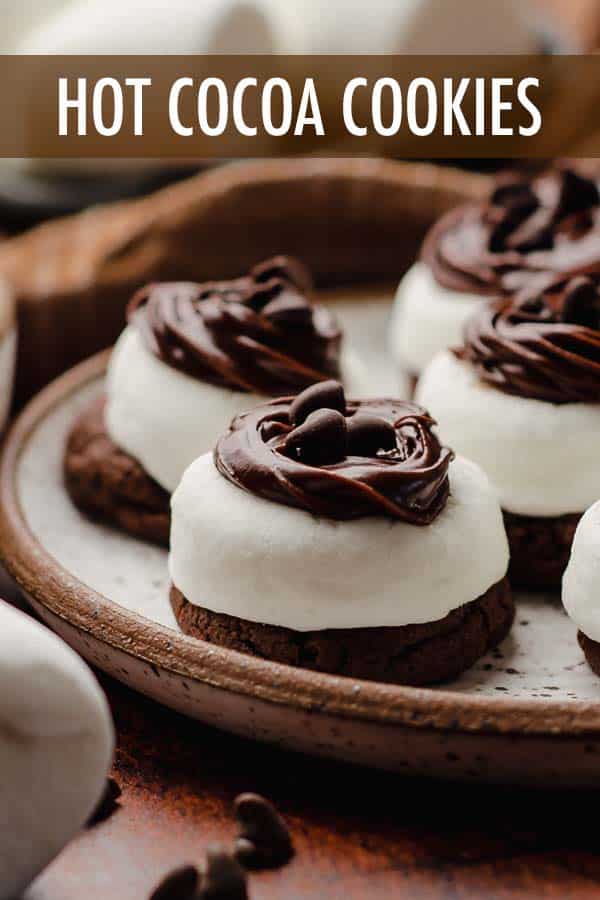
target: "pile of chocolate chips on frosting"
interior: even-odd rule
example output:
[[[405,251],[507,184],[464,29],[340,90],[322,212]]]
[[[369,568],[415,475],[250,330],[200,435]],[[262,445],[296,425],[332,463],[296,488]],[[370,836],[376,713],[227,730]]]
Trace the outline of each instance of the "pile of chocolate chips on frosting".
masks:
[[[282,453],[307,464],[317,466],[337,463],[350,455],[369,457],[397,451],[396,430],[389,421],[373,413],[359,412],[348,418],[343,386],[337,381],[326,381],[314,385],[299,394],[291,404],[289,413],[291,424],[295,426],[278,449]]]
[[[342,385],[336,381],[325,381],[311,386],[295,397],[287,397],[265,403],[237,416],[215,445],[214,458],[216,468],[229,482],[257,497],[306,511],[315,516],[336,520],[348,520],[370,516],[382,516],[419,525],[429,525],[444,509],[449,493],[448,467],[453,457],[452,450],[441,445],[434,431],[434,422],[426,411],[414,404],[393,399],[346,400]]]

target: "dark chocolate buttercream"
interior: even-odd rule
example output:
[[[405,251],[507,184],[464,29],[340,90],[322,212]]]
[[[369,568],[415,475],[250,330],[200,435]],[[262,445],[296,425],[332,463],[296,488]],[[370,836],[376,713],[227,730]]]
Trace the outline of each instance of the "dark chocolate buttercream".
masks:
[[[305,510],[312,514],[338,520],[349,520],[367,516],[380,516],[420,525],[430,524],[443,510],[449,494],[448,467],[454,454],[440,444],[432,428],[435,423],[423,409],[411,403],[386,399],[365,401],[348,401],[343,412],[329,409],[315,410],[299,425],[290,421],[293,396],[267,403],[235,418],[228,432],[217,443],[214,456],[218,471],[236,486],[271,501]],[[351,424],[364,415],[364,427],[354,429]],[[388,424],[393,430],[393,447],[388,442]],[[314,462],[310,464],[304,457],[304,449]],[[330,445],[318,447],[319,438]],[[364,440],[367,432],[372,439]]]
[[[561,279],[547,279],[544,285],[525,289],[513,298],[485,303],[466,325],[464,347],[454,352],[475,367],[481,380],[507,393],[559,404],[571,402],[600,402],[600,275]]]
[[[600,269],[600,193],[596,182],[569,167],[557,167],[530,181],[519,178],[500,181],[485,203],[463,206],[450,212],[440,219],[425,239],[421,256],[439,284],[452,290],[485,295],[496,295],[513,292],[525,287],[542,272],[563,275],[583,274]]]
[[[135,295],[128,308],[128,320],[138,331],[147,349],[170,366],[200,380],[235,390],[277,396],[300,390],[316,381],[339,376],[341,332],[335,317],[322,306],[312,304],[307,297],[311,278],[300,262],[285,257],[276,257],[258,265],[246,276],[233,280],[199,284],[190,282],[149,284]]]

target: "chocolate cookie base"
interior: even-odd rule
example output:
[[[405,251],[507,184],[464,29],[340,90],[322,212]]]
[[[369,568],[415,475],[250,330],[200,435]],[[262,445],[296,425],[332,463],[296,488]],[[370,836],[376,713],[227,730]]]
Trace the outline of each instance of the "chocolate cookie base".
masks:
[[[586,636],[583,632],[579,631],[577,636],[579,644],[583,651],[586,659],[590,667],[595,674],[600,676],[600,643],[593,640]]]
[[[505,511],[503,515],[510,548],[510,557],[509,577],[513,587],[536,591],[560,589],[562,576],[568,562],[575,531],[582,514],[575,513],[554,517],[523,516]]]
[[[509,631],[514,617],[514,606],[508,581],[504,578],[479,598],[459,608],[437,622],[399,627],[382,627],[299,632],[282,627],[256,623],[201,608],[190,603],[174,585],[171,589],[171,603],[180,628],[187,634],[224,647],[290,665],[362,679],[409,685],[423,685],[442,682],[453,678],[469,668],[484,654],[503,640]]]
[[[133,535],[168,548],[170,527],[170,495],[147,474],[138,461],[119,448],[107,434],[104,419],[105,398],[98,398],[76,420],[68,436],[63,465],[65,484],[70,497],[79,509],[91,517],[112,524]]]

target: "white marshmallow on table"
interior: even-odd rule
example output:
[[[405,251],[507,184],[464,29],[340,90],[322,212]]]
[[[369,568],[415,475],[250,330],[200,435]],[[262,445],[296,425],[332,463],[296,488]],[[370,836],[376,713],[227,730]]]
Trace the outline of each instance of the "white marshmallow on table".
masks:
[[[104,696],[89,668],[63,641],[31,618],[0,600],[0,900],[9,900],[25,889],[33,879],[60,851],[85,823],[101,796],[113,754],[114,736],[110,713]]]
[[[446,507],[432,523],[422,527],[383,517],[367,517],[349,521],[331,520],[256,496],[234,485],[217,471],[211,453],[198,458],[186,471],[172,499],[172,521],[169,563],[170,579],[189,602],[217,612],[252,621],[290,628],[298,631],[403,625],[437,621],[453,610],[481,596],[505,576],[508,564],[508,548],[500,508],[486,476],[472,463],[459,457],[449,465],[450,494]]]
[[[437,353],[451,347],[462,345],[464,326],[469,318],[486,298],[480,295],[449,290],[438,283],[429,267],[424,262],[416,262],[406,273],[399,284],[391,314],[389,337],[389,350],[392,357],[401,369],[415,376],[420,374]]]
[[[517,514],[549,517],[582,512],[600,496],[600,467],[598,463],[598,448],[600,444],[600,404],[578,403],[557,404],[507,394],[481,381],[474,367],[446,351],[435,357],[418,382],[414,399],[427,409],[438,423],[438,430],[446,445],[477,463],[488,475],[497,492],[502,508]]]
[[[569,617],[586,636],[592,640],[600,642],[600,500],[587,510],[578,523],[571,550],[570,560],[563,576],[562,589],[563,604]]]
[[[175,489],[185,468],[200,455],[213,448],[218,437],[227,430],[233,417],[265,401],[265,397],[213,385],[178,371],[152,354],[144,345],[137,331],[129,325],[119,338],[110,360],[107,379],[106,427],[113,441],[140,462],[144,468],[162,487],[171,492]],[[361,361],[350,352],[342,351],[342,379],[349,397],[364,397],[372,392],[373,387],[370,374]]]

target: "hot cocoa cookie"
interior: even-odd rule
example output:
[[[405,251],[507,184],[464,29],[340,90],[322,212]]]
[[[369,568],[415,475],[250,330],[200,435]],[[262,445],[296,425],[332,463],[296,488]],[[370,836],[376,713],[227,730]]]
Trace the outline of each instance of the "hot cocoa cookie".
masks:
[[[104,417],[105,398],[98,398],[75,422],[68,436],[64,459],[64,475],[66,487],[75,505],[88,515],[118,526],[132,535],[168,547],[170,523],[169,494],[147,474],[139,463],[115,444],[107,433]]]
[[[488,196],[481,203],[464,205],[448,212],[434,225],[425,239],[420,258],[405,275],[399,285],[390,326],[390,351],[400,367],[412,375],[419,375],[437,353],[461,343],[464,325],[486,299],[509,295],[534,283],[544,273],[561,277],[576,276],[600,267],[600,184],[579,168],[555,166],[534,177],[524,174],[502,175]]]
[[[463,346],[437,355],[419,379],[415,398],[430,409],[453,447],[482,467],[495,488],[503,510],[511,551],[510,575],[514,585],[530,589],[559,589],[577,523],[584,511],[600,494],[600,473],[596,450],[600,436],[600,273],[570,278],[544,276],[534,285],[506,299],[484,303],[466,325]]]
[[[497,498],[483,473],[467,460],[457,458],[440,442],[428,413],[414,404],[386,399],[347,401],[339,383],[327,382],[290,397],[259,406],[235,419],[212,453],[202,456],[187,469],[172,499],[172,526],[169,568],[173,586],[170,601],[183,631],[216,644],[288,664],[359,678],[423,685],[445,680],[461,673],[506,635],[513,619],[513,605],[507,581],[508,547]]]
[[[344,344],[342,331],[335,316],[325,307],[313,301],[310,275],[300,261],[281,256],[262,262],[238,279],[202,283],[176,282],[150,284],[135,294],[128,308],[128,324],[113,350],[107,371],[106,396],[102,421],[93,409],[80,420],[74,431],[77,461],[65,460],[71,494],[78,504],[134,534],[164,544],[168,543],[168,499],[186,467],[200,454],[209,450],[234,416],[269,397],[285,395],[331,377],[340,378],[360,393],[368,392],[369,373]],[[90,443],[90,428],[94,434],[93,449],[86,450],[84,465],[79,448]],[[132,484],[124,485],[125,471]]]

